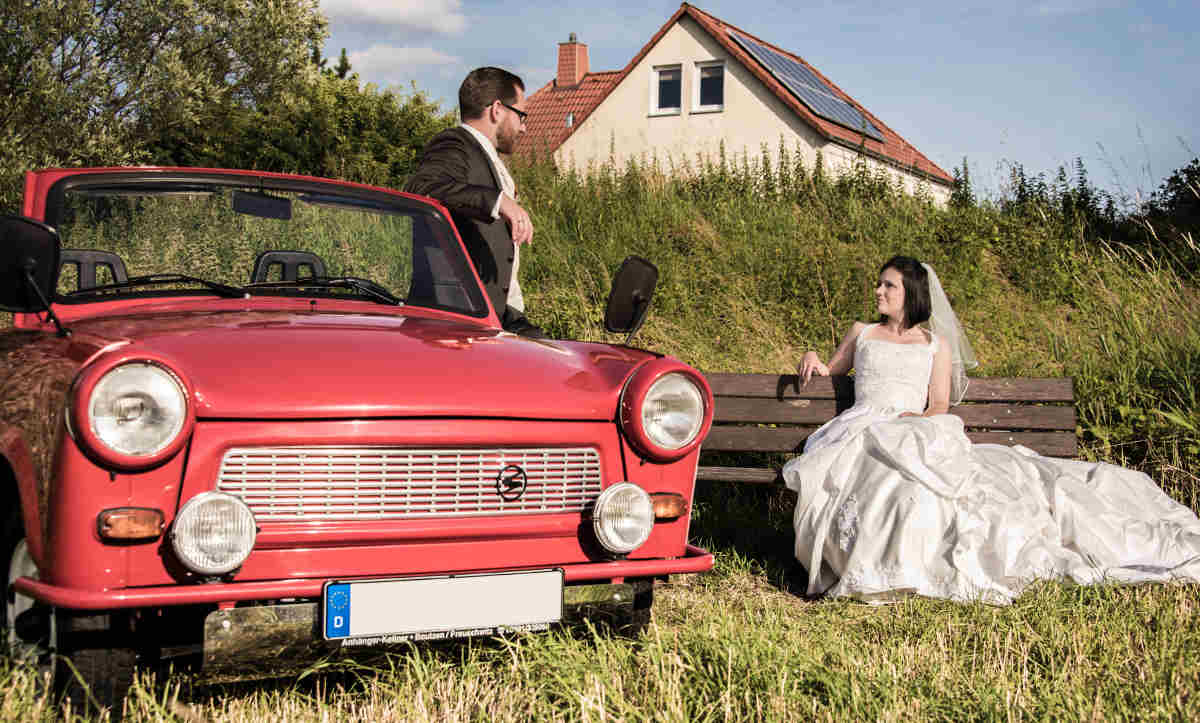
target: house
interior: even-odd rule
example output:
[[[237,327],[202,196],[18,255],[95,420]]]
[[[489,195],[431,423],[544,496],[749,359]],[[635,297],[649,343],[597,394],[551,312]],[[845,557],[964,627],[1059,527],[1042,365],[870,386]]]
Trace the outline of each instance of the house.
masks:
[[[528,97],[526,130],[513,150],[520,154],[551,153],[558,164],[583,169],[611,160],[622,166],[630,157],[695,162],[698,154],[716,159],[723,141],[727,156],[740,158],[743,152],[758,158],[764,143],[773,154],[783,143],[789,154],[798,149],[811,169],[819,151],[825,168],[836,173],[859,161],[892,174],[911,193],[921,188],[943,204],[951,194],[953,178],[803,59],[684,2],[622,71],[590,72],[587,47],[574,34],[558,47],[557,76]]]

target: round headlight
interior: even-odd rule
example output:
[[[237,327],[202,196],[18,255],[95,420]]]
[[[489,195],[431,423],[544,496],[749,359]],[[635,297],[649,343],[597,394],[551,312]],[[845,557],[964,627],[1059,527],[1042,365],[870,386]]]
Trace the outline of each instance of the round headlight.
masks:
[[[180,561],[191,571],[205,575],[218,575],[237,569],[251,553],[256,537],[256,526],[253,514],[247,505],[238,497],[220,492],[207,492],[196,496],[183,505],[172,526],[171,544]]]
[[[96,383],[86,404],[91,430],[97,440],[115,452],[135,457],[154,456],[174,442],[187,421],[187,393],[180,381],[170,372],[155,364],[143,363],[127,363],[113,368]]]
[[[608,488],[598,497],[593,510],[593,525],[596,536],[602,546],[611,552],[621,554],[630,552],[644,543],[649,536],[654,522],[653,504],[648,494],[638,486],[628,482],[620,482]]]
[[[704,396],[699,387],[685,375],[680,373],[667,373],[653,383],[647,393],[641,409],[642,426],[652,443],[669,450],[680,449],[693,441],[703,425],[705,414]]]

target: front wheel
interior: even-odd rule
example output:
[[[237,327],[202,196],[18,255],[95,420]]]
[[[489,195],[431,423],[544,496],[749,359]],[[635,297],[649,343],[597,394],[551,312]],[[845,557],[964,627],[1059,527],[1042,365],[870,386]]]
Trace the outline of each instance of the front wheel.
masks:
[[[39,578],[39,571],[29,552],[23,530],[14,538],[12,525],[6,529],[2,561],[6,564],[6,593],[3,626],[7,654],[15,661],[32,667],[53,686],[53,690],[70,698],[78,709],[111,708],[119,714],[124,696],[132,682],[136,661],[133,651],[108,645],[103,642],[112,632],[106,622],[113,616],[104,615],[80,617],[71,616],[14,590],[12,585],[20,577]]]
[[[119,717],[125,696],[132,684],[136,668],[137,656],[132,649],[91,644],[83,645],[76,644],[71,647],[61,647],[53,657],[53,679],[55,691],[70,699],[76,707],[97,712],[104,708],[111,708],[115,717]],[[69,645],[72,638],[81,635],[87,636],[93,633],[76,628],[74,633],[66,634],[60,632],[74,624],[78,626],[78,620],[69,620],[60,615],[56,626],[59,631],[58,640]],[[97,631],[103,636],[109,631]]]
[[[53,631],[52,611],[50,607],[15,591],[12,584],[20,577],[38,579],[39,571],[29,552],[19,514],[14,514],[6,521],[0,560],[5,567],[5,600],[3,627],[6,653],[16,661],[40,666],[50,650],[50,642]]]
[[[654,578],[633,581],[634,597],[621,631],[625,635],[631,637],[638,637],[649,625],[651,621],[654,596]]]

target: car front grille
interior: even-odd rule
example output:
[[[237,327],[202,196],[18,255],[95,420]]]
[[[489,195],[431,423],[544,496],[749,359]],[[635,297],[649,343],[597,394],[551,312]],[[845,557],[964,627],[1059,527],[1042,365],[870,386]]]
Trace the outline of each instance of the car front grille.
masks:
[[[601,491],[600,453],[594,448],[534,448],[452,449],[357,446],[353,447],[252,447],[228,449],[222,460],[217,489],[241,497],[261,521],[305,521],[426,518],[566,512],[582,511]],[[512,464],[524,471],[527,482],[523,493],[498,481],[503,470],[509,478],[517,471]]]

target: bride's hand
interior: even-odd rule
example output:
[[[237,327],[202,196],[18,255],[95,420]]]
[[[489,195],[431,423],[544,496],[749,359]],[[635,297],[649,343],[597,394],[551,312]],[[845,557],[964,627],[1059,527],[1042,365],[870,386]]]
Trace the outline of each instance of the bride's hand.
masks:
[[[829,376],[829,370],[827,366],[821,362],[815,351],[807,351],[804,356],[801,363],[798,367],[798,374],[801,378],[804,385],[806,385],[814,373],[821,376]]]

